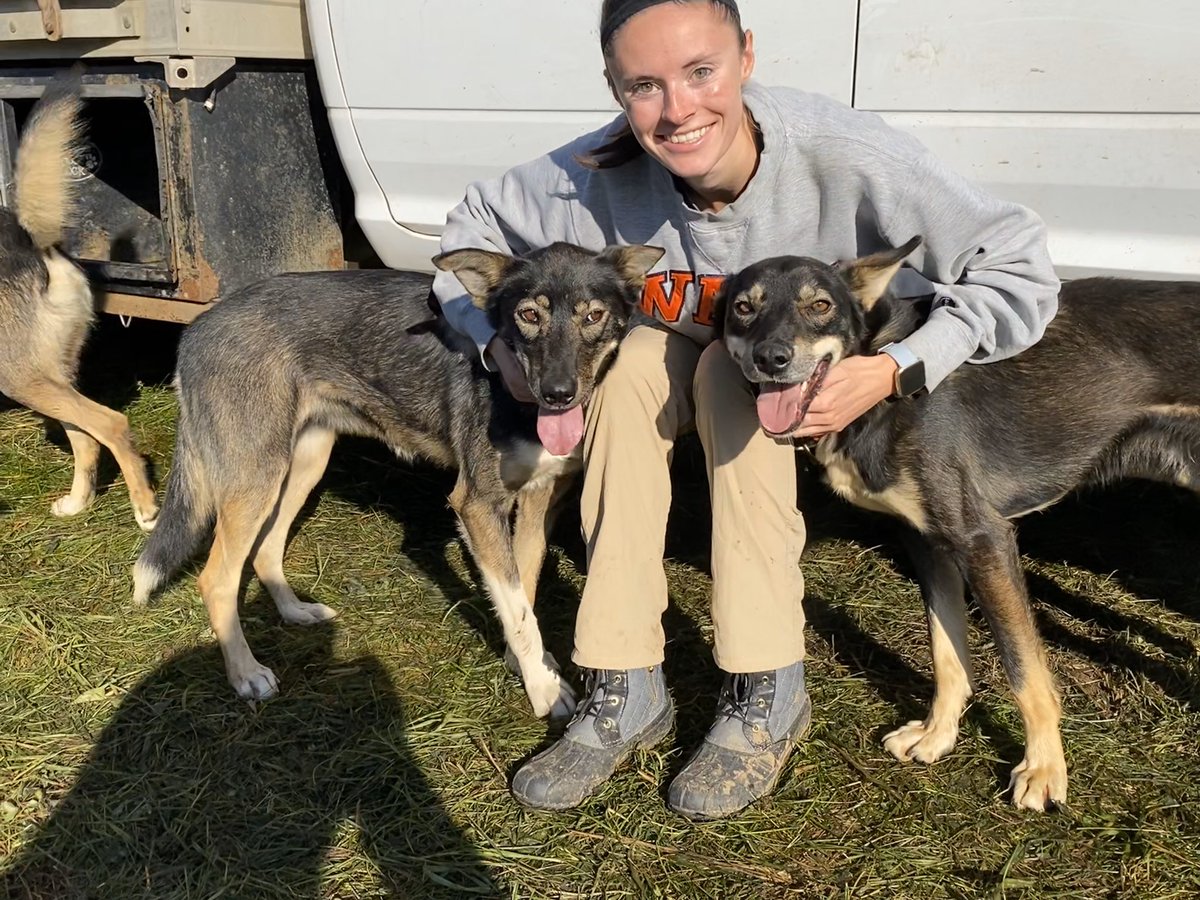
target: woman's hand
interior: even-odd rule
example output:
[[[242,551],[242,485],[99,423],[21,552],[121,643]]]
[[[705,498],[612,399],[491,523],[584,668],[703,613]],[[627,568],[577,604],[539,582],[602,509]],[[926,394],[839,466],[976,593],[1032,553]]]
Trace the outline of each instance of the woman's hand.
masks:
[[[536,401],[528,385],[528,380],[520,363],[513,351],[497,335],[490,340],[485,351],[496,367],[508,392],[519,402],[532,403]]]
[[[831,367],[822,386],[813,400],[800,426],[792,433],[792,437],[805,438],[818,438],[827,434],[839,432],[877,404],[893,394],[895,374],[899,366],[887,353],[868,356],[849,356]]]

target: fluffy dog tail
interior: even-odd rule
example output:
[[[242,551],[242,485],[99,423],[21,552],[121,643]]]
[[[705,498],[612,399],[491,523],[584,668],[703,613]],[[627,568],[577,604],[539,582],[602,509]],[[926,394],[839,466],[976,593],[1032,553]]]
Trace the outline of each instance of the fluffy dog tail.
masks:
[[[202,461],[191,448],[186,425],[181,414],[173,464],[168,478],[163,505],[154,528],[134,567],[134,605],[146,605],[154,593],[175,575],[178,571],[195,553],[201,543],[211,530],[215,519],[215,508]]]
[[[61,242],[66,228],[73,217],[76,195],[68,170],[83,133],[82,108],[78,75],[74,74],[53,81],[33,110],[19,142],[15,172],[15,205],[18,222],[30,234],[39,250],[45,250]]]

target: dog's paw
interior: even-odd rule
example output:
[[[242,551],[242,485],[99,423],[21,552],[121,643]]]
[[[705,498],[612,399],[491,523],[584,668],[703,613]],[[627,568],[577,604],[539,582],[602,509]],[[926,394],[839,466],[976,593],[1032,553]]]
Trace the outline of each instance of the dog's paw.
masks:
[[[1065,761],[1061,759],[1034,765],[1027,756],[1014,769],[1011,775],[1009,787],[1013,804],[1019,808],[1037,811],[1046,811],[1066,803],[1067,785],[1067,773]]]
[[[535,713],[538,717],[556,719],[569,717],[574,713],[577,699],[572,688],[560,674],[560,668],[554,656],[548,650],[543,653],[541,666],[533,665],[528,676],[522,672],[520,661],[510,646],[505,648],[505,664],[523,683]]]
[[[278,693],[278,682],[276,677],[270,669],[255,662],[244,670],[236,674],[230,673],[229,680],[239,698],[246,700],[259,701],[270,699]]]
[[[330,607],[321,603],[296,601],[296,603],[287,605],[279,610],[285,623],[303,626],[317,624],[334,618],[338,615],[337,611]]]
[[[915,719],[885,735],[883,742],[888,752],[901,762],[919,762],[927,764],[932,763],[949,753],[955,745],[957,738],[957,729],[954,725],[942,726]]]
[[[51,507],[51,513],[57,517],[69,517],[77,515],[86,509],[92,502],[93,497],[79,498],[69,494],[54,501]]]
[[[573,690],[557,671],[547,668],[534,679],[526,679],[526,691],[537,717],[556,719],[565,718],[573,714],[576,706],[576,698]]]
[[[139,528],[144,532],[148,533],[154,530],[158,519],[159,510],[157,506],[153,506],[148,511],[135,508],[134,511],[135,520]]]

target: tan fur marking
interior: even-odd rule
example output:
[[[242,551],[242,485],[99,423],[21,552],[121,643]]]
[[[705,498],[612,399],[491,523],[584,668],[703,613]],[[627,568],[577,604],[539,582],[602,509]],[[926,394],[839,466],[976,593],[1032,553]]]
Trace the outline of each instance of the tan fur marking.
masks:
[[[819,360],[827,356],[831,359],[831,366],[841,360],[844,348],[840,339],[834,336],[827,336],[818,339],[810,345],[796,343],[796,350],[811,357],[815,360]]]
[[[1020,686],[1013,685],[1015,699],[1022,715],[1026,736],[1026,756],[1013,770],[1010,783],[1013,803],[1019,807],[1043,811],[1051,801],[1061,802],[1066,800],[1067,773],[1060,732],[1061,711],[1059,698],[1047,662],[1046,653],[1022,590],[1000,566],[984,568],[975,575],[972,587],[975,592],[988,595],[993,616],[998,617],[1014,644],[1009,650],[1016,658],[1020,667]]]
[[[866,485],[856,465],[843,454],[831,448],[831,441],[827,437],[818,444],[816,454],[818,459],[824,467],[826,479],[833,490],[852,503],[860,507],[897,516],[908,522],[921,532],[927,529],[927,518],[917,485],[909,474],[902,474],[895,483],[882,492],[873,492]]]
[[[893,756],[902,761],[916,761],[928,764],[937,761],[952,750],[957,741],[960,719],[972,694],[971,673],[964,663],[968,658],[965,618],[960,616],[945,624],[938,615],[931,615],[929,622],[931,653],[935,678],[935,693],[926,719],[911,721],[885,736],[883,745]]]
[[[1150,414],[1169,416],[1187,416],[1200,417],[1200,406],[1195,406],[1184,404],[1164,404],[1162,405],[1155,405],[1147,407],[1145,411]]]
[[[1016,694],[1017,704],[1021,711],[1026,731],[1026,750],[1024,759],[1013,770],[1010,782],[1013,803],[1019,807],[1043,811],[1051,802],[1062,802],[1066,800],[1068,777],[1060,730],[1061,711],[1058,698],[1048,671],[1044,668],[1036,673],[1030,672],[1024,689]]]

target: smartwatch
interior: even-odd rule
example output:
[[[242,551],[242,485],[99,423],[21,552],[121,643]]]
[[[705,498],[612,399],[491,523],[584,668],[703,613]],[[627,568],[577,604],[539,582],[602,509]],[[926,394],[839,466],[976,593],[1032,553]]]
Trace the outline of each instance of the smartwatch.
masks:
[[[902,344],[893,342],[883,346],[876,352],[888,355],[895,361],[898,367],[894,377],[894,397],[911,397],[926,387],[926,377],[924,361]]]

